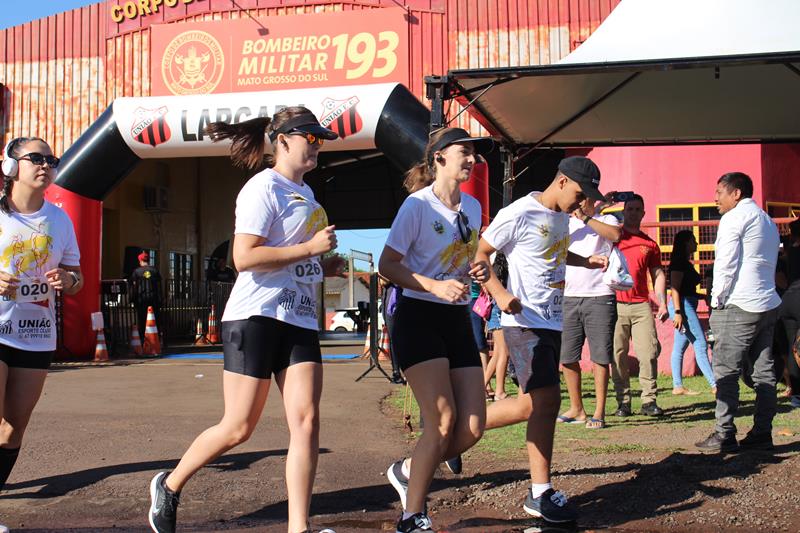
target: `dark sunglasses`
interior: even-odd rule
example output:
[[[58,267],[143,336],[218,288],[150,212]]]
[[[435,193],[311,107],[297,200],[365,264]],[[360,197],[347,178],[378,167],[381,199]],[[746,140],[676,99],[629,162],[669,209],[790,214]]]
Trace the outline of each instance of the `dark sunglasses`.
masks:
[[[299,135],[304,136],[306,140],[309,145],[317,144],[321,147],[324,143],[324,139],[313,134],[299,130],[292,130],[287,134],[294,135]]]
[[[56,169],[60,162],[59,158],[52,155],[45,155],[36,152],[32,152],[24,155],[16,159],[19,160],[29,160],[33,164],[38,166],[42,166],[46,162],[50,168]]]
[[[460,235],[463,243],[468,244],[471,240],[471,236],[472,230],[469,225],[469,220],[467,216],[460,209],[457,214],[457,224]]]

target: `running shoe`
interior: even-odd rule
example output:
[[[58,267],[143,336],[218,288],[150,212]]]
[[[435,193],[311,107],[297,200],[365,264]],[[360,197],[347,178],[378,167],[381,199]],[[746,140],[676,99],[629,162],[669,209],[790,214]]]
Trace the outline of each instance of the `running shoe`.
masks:
[[[405,519],[400,519],[397,524],[396,533],[421,533],[434,531],[432,525],[431,521],[425,513],[416,513]]]
[[[446,466],[450,471],[452,473],[457,475],[462,473],[463,465],[462,458],[460,454],[456,456],[445,461],[444,462]]]
[[[0,524],[0,533],[10,533],[10,529],[6,526]]]
[[[391,465],[387,471],[387,477],[391,484],[397,492],[400,498],[402,509],[406,509],[406,503],[408,487],[408,478],[402,473],[402,466],[405,459],[401,459]]]
[[[549,522],[554,522],[559,523],[576,521],[578,513],[573,505],[569,503],[566,496],[559,491],[555,491],[551,488],[546,491],[536,498],[532,496],[531,488],[529,486],[523,507],[526,513],[533,516],[541,518]]]
[[[176,525],[177,508],[179,504],[179,493],[172,492],[165,486],[165,482],[168,472],[160,472],[152,479],[150,484],[151,506],[149,512],[149,522],[152,529],[155,533],[175,533]]]

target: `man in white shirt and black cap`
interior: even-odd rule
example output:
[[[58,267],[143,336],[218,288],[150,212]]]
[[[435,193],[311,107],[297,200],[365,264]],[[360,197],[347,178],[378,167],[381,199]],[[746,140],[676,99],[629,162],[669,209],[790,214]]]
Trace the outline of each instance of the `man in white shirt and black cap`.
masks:
[[[776,224],[752,199],[753,183],[746,174],[734,172],[723,175],[718,181],[715,198],[721,217],[716,239],[710,325],[716,339],[713,352],[713,370],[717,384],[716,423],[714,432],[706,439],[695,444],[699,450],[711,452],[727,452],[739,449],[772,449],[772,421],[776,413],[776,379],[772,349],[777,310],[781,301],[775,290],[775,273],[780,241]],[[734,419],[738,409],[739,393],[738,381],[745,358],[752,362],[753,370],[752,377],[756,394],[754,426],[744,439],[737,443]]]
[[[550,474],[555,426],[561,402],[559,364],[561,347],[564,285],[567,265],[596,269],[606,269],[609,259],[601,255],[581,256],[568,250],[570,244],[569,221],[572,214],[587,198],[597,201],[605,199],[599,190],[600,170],[590,159],[574,155],[561,161],[555,178],[543,192],[532,192],[500,210],[483,235],[474,261],[487,263],[492,252],[503,251],[507,257],[509,273],[507,287],[503,286],[490,268],[490,278],[484,284],[502,311],[501,323],[511,359],[514,364],[520,388],[518,396],[496,402],[488,407],[486,429],[502,427],[527,420],[526,442],[531,470],[531,483],[523,507],[526,512],[551,522],[570,522],[577,518],[577,509],[567,501],[566,496],[552,488]]]

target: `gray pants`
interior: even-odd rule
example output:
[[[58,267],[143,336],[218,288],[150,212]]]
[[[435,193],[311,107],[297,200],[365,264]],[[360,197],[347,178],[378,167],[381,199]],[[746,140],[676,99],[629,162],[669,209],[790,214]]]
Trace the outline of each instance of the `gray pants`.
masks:
[[[731,305],[721,310],[713,310],[709,323],[716,340],[713,350],[713,359],[712,364],[717,387],[716,420],[715,430],[720,436],[729,437],[737,435],[734,420],[739,405],[739,379],[745,357],[752,363],[754,388],[756,393],[753,434],[771,433],[773,419],[776,413],[776,380],[772,350],[772,345],[777,314],[777,309],[757,313],[747,312],[736,306]]]

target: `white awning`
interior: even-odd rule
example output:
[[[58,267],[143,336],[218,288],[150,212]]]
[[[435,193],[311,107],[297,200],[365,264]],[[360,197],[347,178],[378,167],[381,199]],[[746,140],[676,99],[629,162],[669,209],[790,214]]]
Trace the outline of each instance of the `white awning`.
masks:
[[[800,141],[800,0],[623,0],[587,41],[557,65],[490,69],[460,70],[449,72],[462,104],[475,99],[470,111],[491,131],[518,145],[553,146],[617,145],[740,142]]]

